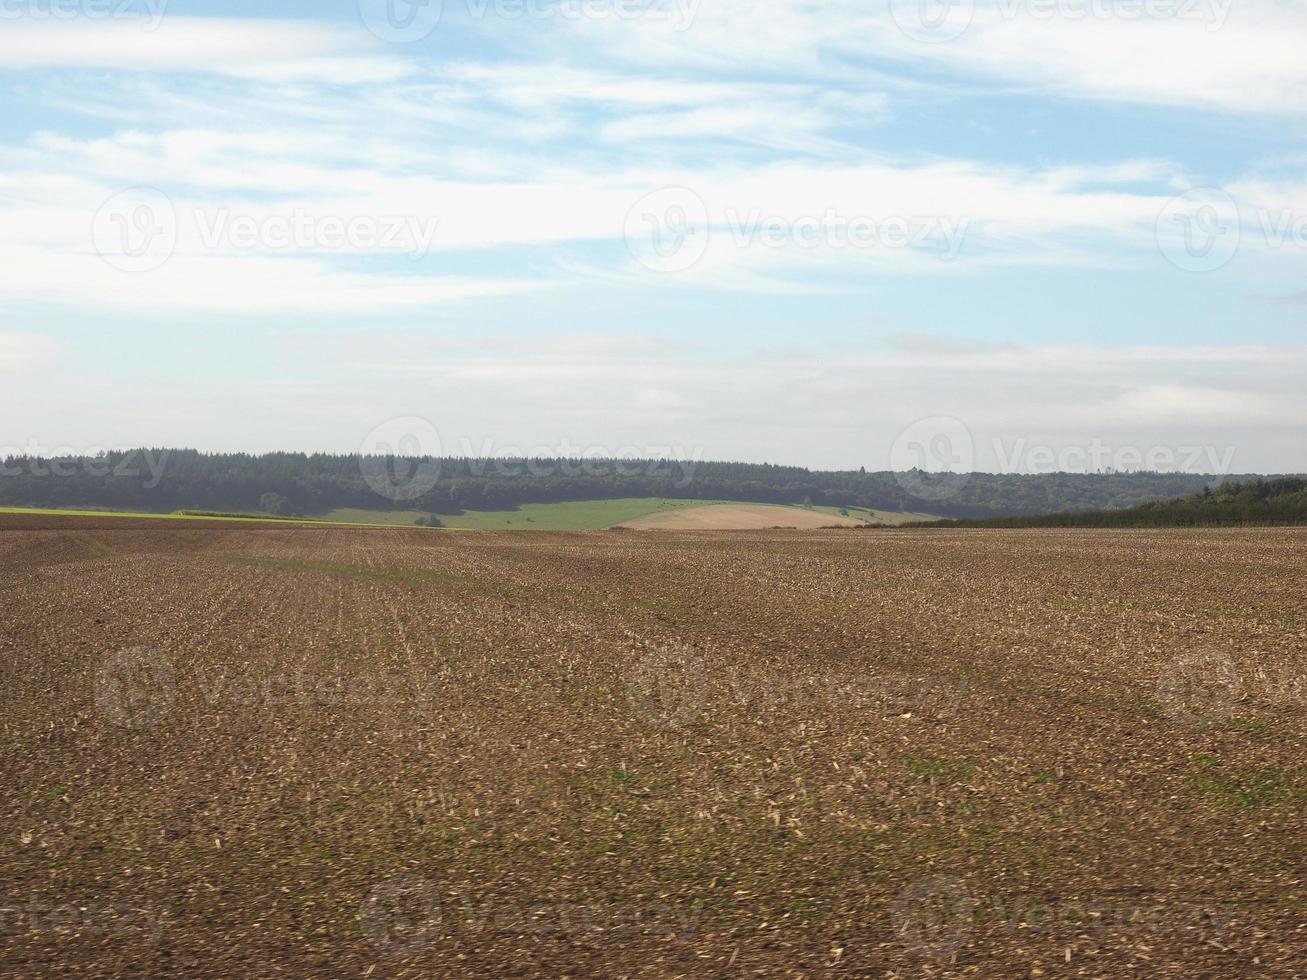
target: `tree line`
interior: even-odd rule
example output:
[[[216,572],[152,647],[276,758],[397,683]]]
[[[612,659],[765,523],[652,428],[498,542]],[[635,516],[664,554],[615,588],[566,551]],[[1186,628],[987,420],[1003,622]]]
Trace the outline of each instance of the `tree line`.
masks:
[[[9,456],[0,461],[0,505],[42,507],[102,507],[153,512],[178,510],[247,511],[312,516],[337,508],[413,510],[436,514],[509,509],[521,504],[633,497],[734,500],[743,502],[845,506],[971,518],[1128,508],[1151,500],[1169,500],[1215,487],[1222,478],[1199,474],[1146,472],[930,475],[916,472],[810,470],[802,467],[717,461],[601,459],[514,459],[362,457],[354,454],[206,453],[193,450],[143,449],[86,456],[45,457]]]
[[[1268,478],[1228,483],[1177,499],[1149,501],[1130,508],[1032,516],[1015,516],[931,522],[914,526],[986,527],[1091,527],[1095,528],[1307,525],[1307,479],[1295,477]]]

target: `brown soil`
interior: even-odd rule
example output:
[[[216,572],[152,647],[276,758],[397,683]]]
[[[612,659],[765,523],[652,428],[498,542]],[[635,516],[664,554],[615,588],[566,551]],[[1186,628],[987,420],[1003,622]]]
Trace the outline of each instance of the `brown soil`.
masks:
[[[50,521],[46,528],[0,516],[0,974],[11,976],[486,976],[1291,977],[1307,975],[1307,769],[1307,533],[1300,531],[996,531],[440,533],[425,530]]]
[[[699,530],[754,530],[778,527],[805,530],[835,526],[859,526],[862,522],[856,519],[828,513],[805,510],[800,508],[761,504],[715,504],[664,511],[626,522],[621,526],[638,529]]]

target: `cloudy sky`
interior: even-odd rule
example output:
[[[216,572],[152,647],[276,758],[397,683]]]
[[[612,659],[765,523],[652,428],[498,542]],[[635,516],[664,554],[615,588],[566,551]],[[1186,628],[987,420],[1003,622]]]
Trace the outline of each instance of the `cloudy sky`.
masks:
[[[634,452],[876,469],[911,464],[935,446],[982,469],[1081,468],[1086,453],[1129,466],[1138,453],[1168,469],[1307,471],[1307,6],[1297,0],[919,0],[324,0],[313,5],[272,0],[0,0],[0,448],[79,449],[138,445],[354,451],[421,418],[424,449],[473,454]]]

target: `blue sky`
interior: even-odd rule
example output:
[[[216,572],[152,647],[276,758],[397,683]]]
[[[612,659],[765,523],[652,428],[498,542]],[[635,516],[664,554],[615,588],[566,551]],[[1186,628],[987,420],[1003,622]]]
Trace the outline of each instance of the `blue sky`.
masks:
[[[976,467],[1032,469],[1016,446],[1065,451],[1097,442],[1141,451],[1206,447],[1235,470],[1303,471],[1307,303],[1307,8],[1296,2],[1029,0],[743,2],[739,0],[484,0],[246,3],[0,0],[0,371],[5,425],[0,446],[80,449],[148,443],[219,449],[357,449],[394,418],[428,419],[445,451],[646,450],[824,466],[895,466],[922,431],[963,432]]]

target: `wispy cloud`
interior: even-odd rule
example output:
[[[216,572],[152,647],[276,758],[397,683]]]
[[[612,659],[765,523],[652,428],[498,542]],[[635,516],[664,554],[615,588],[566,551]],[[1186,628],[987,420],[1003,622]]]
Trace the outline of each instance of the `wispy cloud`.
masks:
[[[1228,0],[1187,0],[1131,5],[1075,0],[1036,4],[1025,0],[982,0],[955,3],[936,28],[929,5],[910,3],[865,4],[847,0],[723,0],[701,7],[691,30],[680,32],[668,23],[650,20],[629,24],[597,19],[570,20],[565,27],[610,58],[666,69],[670,64],[696,70],[745,71],[833,79],[856,77],[871,66],[892,74],[926,66],[1000,84],[1029,86],[1028,94],[1292,114],[1307,110],[1307,66],[1300,54],[1307,44],[1307,17],[1299,4],[1260,0],[1236,4]]]
[[[53,357],[57,345],[48,338],[28,332],[10,331],[0,331],[0,371],[5,372],[19,371],[41,365]]]
[[[361,30],[300,20],[185,17],[170,14],[162,17],[153,28],[142,20],[49,18],[6,22],[0,37],[0,70],[27,71],[34,69],[110,69],[130,73],[175,72],[236,75],[240,77],[282,81],[319,79],[344,84],[389,82],[410,72],[408,60],[378,52]]]

